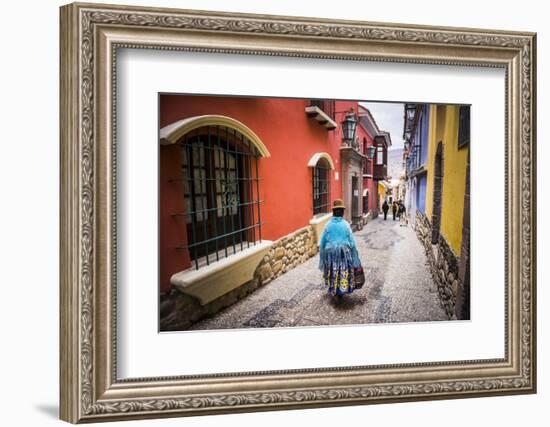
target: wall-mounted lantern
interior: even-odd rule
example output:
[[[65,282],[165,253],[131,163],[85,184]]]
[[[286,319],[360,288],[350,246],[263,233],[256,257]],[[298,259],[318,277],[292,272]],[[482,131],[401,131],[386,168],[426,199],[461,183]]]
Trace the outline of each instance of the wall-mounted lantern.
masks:
[[[417,112],[417,105],[419,104],[405,104],[405,111],[406,119],[408,122],[412,122],[414,119]]]
[[[355,140],[355,136],[357,123],[355,118],[355,114],[352,112],[348,112],[344,120],[341,124],[343,132],[343,145],[348,146],[352,146]]]
[[[407,111],[406,109],[407,119],[408,121],[412,121],[414,118],[416,110],[415,106],[408,106]]]
[[[367,157],[372,160],[373,159],[374,159],[376,151],[376,147],[374,146],[369,146],[367,150]]]

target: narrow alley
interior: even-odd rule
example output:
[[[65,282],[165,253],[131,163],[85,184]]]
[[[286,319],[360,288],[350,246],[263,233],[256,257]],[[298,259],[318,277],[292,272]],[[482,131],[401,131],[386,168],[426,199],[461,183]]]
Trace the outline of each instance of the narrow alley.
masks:
[[[313,257],[232,306],[207,319],[201,321],[192,326],[190,330],[331,325],[448,320],[440,303],[436,285],[432,280],[424,250],[413,229],[389,218],[385,222],[380,215],[354,234],[366,277],[366,282],[362,289],[356,290],[350,295],[346,295],[340,302],[328,295],[322,285],[322,277],[318,267],[319,255]]]

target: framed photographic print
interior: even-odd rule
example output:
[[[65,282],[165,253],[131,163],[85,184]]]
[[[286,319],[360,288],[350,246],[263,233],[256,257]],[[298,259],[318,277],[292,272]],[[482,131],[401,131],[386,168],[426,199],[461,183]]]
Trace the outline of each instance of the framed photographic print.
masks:
[[[88,4],[73,4],[61,7],[61,418],[71,423],[525,393],[536,391],[536,326],[535,34],[529,33]]]

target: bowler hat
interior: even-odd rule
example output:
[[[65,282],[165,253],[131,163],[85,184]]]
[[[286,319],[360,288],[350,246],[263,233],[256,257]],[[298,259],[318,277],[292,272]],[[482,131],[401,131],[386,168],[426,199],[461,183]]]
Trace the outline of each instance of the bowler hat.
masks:
[[[342,199],[335,199],[333,202],[332,210],[333,209],[337,209],[342,208],[340,209],[345,209],[345,207],[344,203]]]

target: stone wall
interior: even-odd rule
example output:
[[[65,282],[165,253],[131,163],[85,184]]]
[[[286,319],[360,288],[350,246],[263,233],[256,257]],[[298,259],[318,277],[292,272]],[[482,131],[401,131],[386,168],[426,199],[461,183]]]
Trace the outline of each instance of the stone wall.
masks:
[[[369,222],[378,217],[378,211],[374,210],[372,210],[362,216],[361,220],[356,223],[352,224],[350,224],[351,227],[353,232],[355,232],[363,229]]]
[[[176,289],[172,289],[170,293],[160,297],[160,331],[173,331],[184,330],[188,328],[194,323],[202,319],[213,315],[248,295],[262,285],[256,276],[250,281],[209,303],[203,306],[199,302],[199,300]]]
[[[312,226],[307,226],[276,241],[260,263],[256,272],[259,276],[260,282],[264,285],[300,264],[304,262],[318,252],[316,237]]]
[[[168,294],[160,296],[160,331],[168,331],[185,330],[194,323],[204,318],[212,316],[221,310],[235,303],[271,281],[317,254],[318,248],[314,231],[312,226],[307,226],[292,233],[274,242],[268,253],[264,257],[257,267],[252,280],[205,305],[201,306],[198,300],[175,289]]]
[[[429,263],[433,280],[437,285],[440,298],[442,305],[445,309],[449,319],[456,319],[455,310],[456,299],[459,285],[458,280],[459,261],[457,257],[453,252],[440,232],[437,246],[431,243],[432,235],[432,227],[427,217],[417,210],[416,215],[416,223],[415,227],[418,238],[424,246]]]

